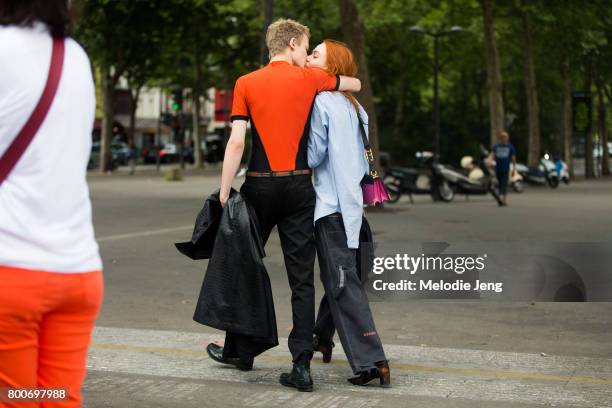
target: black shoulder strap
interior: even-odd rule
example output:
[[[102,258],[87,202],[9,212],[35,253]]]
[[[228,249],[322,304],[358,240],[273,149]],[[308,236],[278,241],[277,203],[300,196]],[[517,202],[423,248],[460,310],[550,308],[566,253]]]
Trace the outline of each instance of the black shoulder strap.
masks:
[[[357,112],[357,116],[359,121],[360,134],[362,138],[363,144],[365,149],[368,150],[370,147],[368,138],[365,132],[364,125],[363,121],[362,120],[361,115],[358,110]]]
[[[18,134],[9,146],[0,159],[0,186],[3,183],[28,147],[30,143],[38,131],[48,112],[52,104],[61,78],[64,59],[65,47],[63,38],[52,38],[52,47],[51,60],[47,80],[43,92],[31,115]]]
[[[365,131],[364,124],[360,114],[357,110],[357,116],[359,121],[360,135],[361,135],[364,147],[364,153],[369,166],[369,171],[368,175],[375,178],[377,177],[377,173],[374,168],[374,159],[372,151],[370,147],[370,143]]]

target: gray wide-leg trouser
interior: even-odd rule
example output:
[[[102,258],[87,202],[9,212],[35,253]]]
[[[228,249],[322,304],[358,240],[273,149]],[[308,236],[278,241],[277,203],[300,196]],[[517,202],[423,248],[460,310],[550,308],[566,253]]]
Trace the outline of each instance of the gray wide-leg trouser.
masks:
[[[336,213],[317,220],[315,227],[315,233],[317,252],[321,274],[321,278],[325,291],[325,295],[321,301],[315,327],[315,332],[323,342],[331,342],[336,329],[344,350],[352,369],[355,374],[375,368],[375,363],[386,360],[381,341],[375,327],[365,290],[357,273],[357,250],[348,248],[346,235],[341,214]]]

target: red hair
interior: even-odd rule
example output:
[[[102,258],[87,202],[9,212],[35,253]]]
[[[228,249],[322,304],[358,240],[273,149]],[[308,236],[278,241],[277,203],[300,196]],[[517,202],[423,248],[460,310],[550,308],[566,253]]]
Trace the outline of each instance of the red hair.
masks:
[[[333,75],[340,75],[352,77],[356,76],[358,71],[358,67],[352,52],[347,45],[341,42],[329,39],[323,41],[326,46],[327,54],[327,59],[326,63],[328,72]],[[358,102],[352,93],[347,91],[341,91],[349,100],[356,110],[359,113]]]

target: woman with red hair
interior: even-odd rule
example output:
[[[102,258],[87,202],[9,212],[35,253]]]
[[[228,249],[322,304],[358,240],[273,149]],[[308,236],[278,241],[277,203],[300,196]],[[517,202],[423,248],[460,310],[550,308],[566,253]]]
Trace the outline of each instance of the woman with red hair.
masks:
[[[308,149],[308,164],[313,170],[316,196],[315,217],[315,235],[322,282],[326,292],[320,305],[315,328],[314,350],[323,352],[324,362],[330,362],[334,331],[337,329],[344,350],[355,376],[348,380],[354,385],[364,385],[378,378],[382,387],[390,387],[390,371],[369,305],[366,293],[359,277],[357,258],[360,245],[359,238],[362,224],[368,224],[363,217],[363,198],[360,183],[369,170],[368,163],[364,155],[364,144],[360,127],[367,133],[368,115],[350,92],[322,92],[316,96],[311,118],[311,128]],[[358,68],[351,51],[345,44],[331,40],[324,40],[307,59],[307,66],[325,69],[332,75],[356,76]]]

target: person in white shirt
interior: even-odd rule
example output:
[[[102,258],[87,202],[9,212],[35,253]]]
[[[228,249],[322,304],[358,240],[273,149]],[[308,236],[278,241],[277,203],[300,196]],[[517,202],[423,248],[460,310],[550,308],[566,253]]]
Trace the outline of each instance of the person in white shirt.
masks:
[[[103,296],[102,264],[94,233],[86,170],[91,148],[91,135],[95,113],[95,92],[89,59],[83,49],[68,36],[70,12],[68,0],[0,0],[0,142],[0,162],[37,105],[47,81],[51,62],[53,37],[62,39],[64,46],[63,66],[56,93],[45,118],[25,151],[0,186],[0,387],[21,388],[41,387],[66,389],[66,400],[53,406],[62,407],[81,407],[81,387],[84,379],[87,350]],[[8,402],[6,406],[24,406]]]

